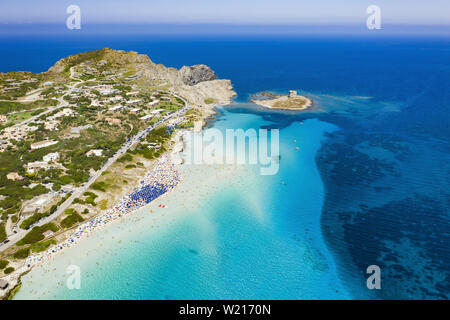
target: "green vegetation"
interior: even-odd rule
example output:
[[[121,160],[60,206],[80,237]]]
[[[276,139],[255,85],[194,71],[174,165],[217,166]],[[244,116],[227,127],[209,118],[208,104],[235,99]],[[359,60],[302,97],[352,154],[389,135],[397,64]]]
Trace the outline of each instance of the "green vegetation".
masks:
[[[48,223],[41,226],[37,226],[35,227],[29,232],[25,235],[25,237],[20,240],[15,245],[22,246],[26,244],[32,244],[40,241],[44,239],[45,237],[43,233],[49,230],[56,232],[59,230],[57,226],[53,223]]]
[[[18,112],[27,111],[43,107],[55,106],[57,104],[57,100],[51,99],[49,100],[40,100],[30,103],[23,103],[12,101],[0,101],[0,114],[5,115],[14,112]]]
[[[49,192],[49,190],[40,183],[32,188],[27,187],[26,185],[32,182],[31,178],[26,176],[23,167],[22,160],[16,156],[17,152],[5,151],[0,158],[0,194],[6,197],[0,201],[0,207],[4,209],[6,215],[17,213],[20,209],[22,200],[28,200],[32,198]],[[7,172],[17,172],[26,177],[21,181],[13,181],[6,178]]]
[[[39,213],[39,212],[34,214],[30,217],[26,219],[20,224],[20,228],[23,229],[27,229],[33,224],[37,222],[41,219],[53,213],[57,210],[57,205],[53,205],[50,209],[50,210],[43,213]]]
[[[5,274],[9,274],[13,272],[15,269],[13,267],[9,267],[5,269],[4,272]]]
[[[30,246],[30,250],[35,253],[45,251],[45,250],[52,245],[56,244],[56,240],[52,239],[51,239],[44,241],[35,243]]]
[[[95,200],[98,196],[98,195],[92,192],[87,191],[82,195],[86,196],[85,203],[92,204],[90,205],[96,206]]]
[[[5,260],[0,260],[0,270],[4,269],[9,263],[9,261]]]
[[[24,249],[20,249],[13,254],[13,257],[16,259],[24,259],[28,257],[30,253],[30,248],[22,248]],[[5,271],[6,273],[6,270]]]
[[[71,208],[67,209],[66,209],[64,213],[67,215],[71,215],[72,214],[77,213],[77,211],[75,209]]]
[[[161,147],[149,148],[147,145],[140,143],[137,145],[134,151],[129,152],[135,154],[139,154],[148,159],[155,159],[162,155],[166,151],[165,144],[170,140],[172,133],[167,127],[163,126],[152,131],[147,135],[146,139],[148,143],[154,144]]]
[[[185,116],[187,120],[187,122],[181,124],[179,127],[184,128],[193,126],[195,121],[202,119],[200,111],[196,109],[189,109],[185,114]]]
[[[126,169],[136,168],[136,165],[132,164],[129,164],[125,166],[125,170]]]
[[[91,204],[92,206],[96,206],[95,199],[99,196],[92,192],[87,191],[82,195],[86,197],[84,200],[79,198],[76,198],[73,203],[86,204]],[[67,210],[71,210],[73,209],[69,209]]]
[[[117,160],[119,162],[129,162],[133,160],[133,156],[128,153],[126,153]]]
[[[108,205],[108,200],[106,199],[104,199],[100,201],[100,209],[102,210],[106,210]]]
[[[108,185],[106,182],[102,181],[98,182],[96,182],[91,185],[91,188],[95,190],[106,192],[106,187],[107,189]]]
[[[28,119],[35,115],[39,114],[41,112],[45,110],[40,109],[38,110],[32,111],[28,111],[12,114],[8,116],[8,121],[5,126],[11,126],[17,123],[19,123]]]
[[[68,210],[66,210],[67,215],[61,222],[61,226],[66,229],[71,227],[76,223],[84,221],[84,220],[75,210],[71,209],[72,211],[68,212]]]
[[[207,104],[211,104],[215,103],[216,100],[212,98],[207,98],[203,101]]]
[[[3,223],[0,223],[0,242],[2,242],[7,239],[7,236],[5,228],[5,223],[1,222]]]
[[[75,66],[79,64],[88,60],[91,60],[96,61],[102,58],[107,49],[102,49],[100,50],[90,51],[81,53],[74,55],[68,57],[63,60],[65,64],[65,72],[69,72],[71,67]]]

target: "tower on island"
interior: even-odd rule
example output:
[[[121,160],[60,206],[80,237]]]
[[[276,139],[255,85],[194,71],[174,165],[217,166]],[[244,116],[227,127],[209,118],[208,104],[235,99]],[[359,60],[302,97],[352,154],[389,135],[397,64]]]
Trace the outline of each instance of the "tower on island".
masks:
[[[290,90],[289,93],[289,97],[292,98],[297,96],[297,91],[294,90]]]

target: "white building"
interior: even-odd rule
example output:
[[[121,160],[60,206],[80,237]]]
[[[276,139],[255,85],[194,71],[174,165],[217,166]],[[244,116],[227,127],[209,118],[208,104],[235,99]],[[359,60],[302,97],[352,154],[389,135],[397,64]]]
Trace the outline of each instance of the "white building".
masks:
[[[103,95],[108,95],[113,94],[119,91],[120,90],[115,89],[105,88],[103,89],[99,89],[98,92]]]
[[[66,108],[58,112],[52,116],[48,117],[47,120],[54,120],[61,117],[69,116],[73,116],[77,114],[76,112],[69,108]]]
[[[155,106],[159,104],[160,100],[155,100],[153,101],[148,103],[147,105],[150,107],[151,107]]]
[[[89,157],[94,155],[97,156],[102,156],[103,150],[101,149],[93,149],[89,151],[88,151],[86,155]]]
[[[19,181],[23,180],[23,177],[21,176],[16,172],[11,172],[6,175],[7,179],[15,181]]]
[[[147,120],[152,118],[154,116],[152,115],[146,115],[141,117],[140,116],[140,120]]]
[[[135,99],[137,100],[130,100],[126,102],[126,103],[131,105],[136,104],[142,101],[139,99]]]
[[[50,146],[58,143],[58,141],[50,140],[46,140],[42,141],[31,144],[31,150],[35,150],[41,148]]]
[[[50,167],[48,163],[47,162],[39,161],[34,161],[36,162],[31,162],[27,164],[27,173],[29,173],[31,174],[36,172],[40,170],[41,169],[47,170]]]
[[[111,107],[107,110],[110,111],[114,112],[122,109],[125,107],[122,105],[117,105],[112,107]]]
[[[55,153],[50,153],[48,154],[43,157],[43,161],[47,163],[49,162],[53,162],[58,160],[59,158],[59,153],[57,152],[53,152]]]
[[[151,114],[156,115],[160,113],[162,111],[164,111],[164,109],[159,109],[151,111]]]
[[[82,126],[71,128],[70,132],[73,134],[81,134],[79,133],[83,130],[86,130],[93,127],[92,124],[88,124],[84,126]]]
[[[51,131],[57,130],[60,122],[59,120],[48,120],[50,121],[45,121],[44,126],[45,129]]]

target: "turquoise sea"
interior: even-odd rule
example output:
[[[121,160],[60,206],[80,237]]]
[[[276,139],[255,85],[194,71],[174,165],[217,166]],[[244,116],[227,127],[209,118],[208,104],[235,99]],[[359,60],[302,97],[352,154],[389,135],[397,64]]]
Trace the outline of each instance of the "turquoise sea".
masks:
[[[173,192],[153,205],[164,203],[169,207],[150,216],[147,208],[105,228],[25,276],[17,299],[43,298],[110,299],[316,299],[412,299],[447,299],[450,294],[450,214],[449,210],[450,156],[450,118],[448,114],[450,103],[450,39],[446,36],[362,36],[307,36],[271,37],[251,36],[189,37],[134,35],[62,35],[1,37],[0,71],[19,70],[44,71],[60,58],[78,52],[109,47],[148,54],[153,61],[178,68],[185,64],[204,63],[211,66],[221,78],[231,79],[238,94],[234,104],[219,109],[213,128],[280,128],[281,156],[279,174],[272,176],[260,176],[257,167],[183,166],[184,182]],[[316,107],[310,112],[302,113],[268,111],[248,103],[249,94],[265,90],[286,93],[292,88],[313,98]],[[374,263],[382,269],[382,290],[367,290],[365,269]],[[79,265],[82,273],[81,290],[68,290],[65,285],[67,265]]]
[[[15,298],[112,299],[118,298],[135,299],[227,299],[350,298],[349,294],[342,286],[336,272],[336,267],[321,235],[320,218],[325,191],[314,158],[326,133],[336,130],[335,126],[316,120],[294,123],[280,131],[280,166],[278,174],[271,176],[260,176],[258,166],[215,165],[185,165],[182,169],[184,181],[174,192],[135,214],[102,229],[89,238],[43,265],[35,268],[23,278],[23,287]],[[223,109],[213,127],[223,131],[233,128],[257,128],[272,125],[260,116],[229,112]],[[80,266],[82,278],[80,290],[69,290],[66,285],[66,268],[70,265]],[[167,205],[168,209],[157,208],[160,203]]]

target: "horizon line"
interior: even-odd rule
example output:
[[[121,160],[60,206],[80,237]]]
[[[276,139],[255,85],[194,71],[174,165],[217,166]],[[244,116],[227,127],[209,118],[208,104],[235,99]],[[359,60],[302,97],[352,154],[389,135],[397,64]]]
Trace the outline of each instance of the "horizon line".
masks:
[[[326,34],[335,35],[356,35],[367,34],[371,36],[382,35],[431,35],[450,36],[450,25],[409,24],[389,23],[382,24],[380,30],[368,30],[365,23],[331,23],[325,24],[321,23],[275,24],[207,23],[184,23],[83,23],[80,30],[68,30],[65,23],[0,23],[0,35],[19,35],[60,34],[84,35],[95,34],[137,34],[160,35],[322,35]]]

